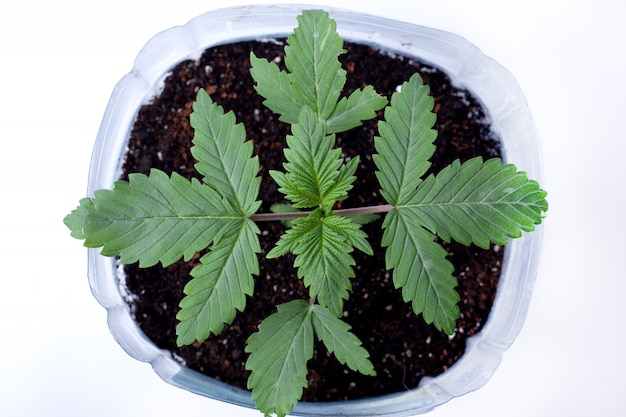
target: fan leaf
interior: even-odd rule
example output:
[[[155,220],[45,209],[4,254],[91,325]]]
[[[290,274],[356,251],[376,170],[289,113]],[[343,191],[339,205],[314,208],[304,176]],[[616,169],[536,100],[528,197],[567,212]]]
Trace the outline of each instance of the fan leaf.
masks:
[[[317,120],[325,121],[328,133],[336,133],[348,130],[361,125],[363,120],[374,118],[377,112],[387,104],[387,99],[377,94],[371,86],[353,91],[349,97],[338,100],[346,80],[346,72],[342,69],[338,57],[345,52],[342,40],[336,32],[336,22],[329,17],[328,13],[320,10],[303,11],[298,18],[298,26],[288,38],[288,43],[285,47],[285,62],[288,72],[281,71],[275,62],[270,62],[251,53],[251,74],[256,83],[255,89],[264,99],[264,105],[279,115],[279,120],[291,124],[298,124],[301,108],[307,106],[312,109]]]
[[[400,91],[393,94],[391,100],[391,105],[385,109],[385,120],[379,123],[379,129],[380,137],[375,137],[375,148],[378,153],[373,155],[373,159],[378,169],[376,174],[381,186],[381,193],[388,203],[395,206],[405,203],[413,194],[422,177],[429,168],[431,164],[429,160],[436,148],[433,143],[437,136],[437,132],[432,129],[437,117],[432,112],[434,101],[429,94],[429,87],[423,84],[422,78],[416,73],[406,82],[402,86]]]
[[[246,369],[251,371],[248,381],[248,388],[252,390],[252,398],[256,403],[257,408],[266,415],[274,414],[280,417],[285,416],[290,413],[293,407],[301,397],[303,389],[308,386],[307,375],[307,363],[313,356],[314,335],[311,317],[311,305],[305,300],[295,300],[278,306],[277,312],[265,318],[259,326],[259,330],[248,338],[247,345],[245,349],[250,355],[246,363]]]
[[[298,25],[288,37],[288,43],[285,47],[285,63],[289,73],[289,77],[292,87],[303,102],[313,110],[319,120],[327,120],[334,110],[346,80],[346,72],[341,67],[338,56],[345,52],[343,48],[343,41],[336,31],[336,22],[328,17],[328,13],[321,11],[305,11],[298,18]]]
[[[433,323],[436,328],[450,335],[454,332],[456,321],[459,315],[459,308],[457,304],[460,298],[455,289],[457,282],[453,274],[453,265],[446,259],[447,253],[439,244],[434,241],[434,235],[422,228],[418,218],[411,211],[396,209],[392,209],[386,216],[383,224],[384,230],[382,241],[382,246],[387,247],[386,256],[386,265],[388,269],[393,269],[393,281],[395,286],[402,289],[402,295],[405,302],[411,302],[414,312],[422,315],[426,323]]]
[[[259,167],[258,157],[252,156],[253,150],[253,143],[245,140],[245,129],[242,124],[237,124],[233,112],[224,113],[223,108],[212,101],[210,97],[204,89],[199,89],[190,119],[190,123],[194,129],[193,145],[190,152],[198,161],[195,166],[196,170],[203,175],[205,184],[215,189],[223,198],[227,198],[240,210],[243,215],[250,216],[258,210],[260,203],[257,199],[261,180],[258,175]]]
[[[301,112],[298,124],[292,126],[293,136],[287,136],[288,147],[283,150],[287,161],[284,165],[287,174],[276,171],[269,171],[279,186],[279,190],[292,202],[294,208],[308,208],[322,206],[331,206],[336,200],[347,197],[347,192],[352,186],[356,165],[351,164],[347,168],[343,166],[343,160],[340,149],[333,149],[335,142],[334,135],[327,136],[324,122],[319,122],[309,107],[305,106]]]
[[[235,222],[240,222],[243,217],[228,200],[224,199],[213,189],[195,180],[190,181],[175,173],[170,176],[154,168],[148,176],[141,174],[130,174],[128,182],[116,181],[113,190],[97,190],[93,199],[83,199],[80,206],[65,219],[66,224],[71,225],[75,235],[85,237],[85,246],[93,248],[102,247],[102,256],[119,256],[122,263],[127,264],[139,261],[141,267],[148,267],[160,262],[166,267],[183,257],[187,261],[197,252],[207,247],[213,239],[218,239],[222,232]]]
[[[342,98],[337,104],[333,112],[327,121],[327,129],[328,133],[334,133],[343,132],[362,125],[362,122],[376,117],[376,112],[384,107],[387,103],[387,99],[376,93],[372,86],[367,86],[363,89],[356,90],[348,97]]]
[[[326,205],[330,207],[337,201],[346,199],[348,196],[348,191],[351,190],[356,179],[355,173],[360,161],[358,154],[343,165],[343,162],[340,166],[338,174],[333,184],[331,184],[326,188],[324,190],[322,205]],[[344,159],[340,158],[341,162]],[[339,152],[338,155],[340,157]]]
[[[312,319],[313,327],[317,336],[324,344],[329,352],[333,353],[341,364],[347,364],[351,369],[366,375],[376,376],[376,372],[369,358],[369,353],[361,346],[362,344],[358,337],[350,332],[351,327],[346,323],[336,317],[327,309],[319,305],[313,305],[312,310],[313,314]]]
[[[256,82],[255,87],[256,91],[264,98],[263,104],[268,108],[279,115],[279,120],[285,123],[294,124],[298,122],[300,111],[304,104],[294,91],[291,82],[287,73],[279,69],[278,65],[263,58],[258,58],[252,51],[250,57],[251,65],[250,74]]]
[[[488,249],[490,242],[502,245],[507,243],[508,239],[520,237],[523,231],[532,231],[542,220],[548,208],[545,191],[540,188],[537,182],[528,179],[524,172],[517,171],[516,167],[510,164],[502,165],[500,159],[494,158],[483,162],[482,158],[476,157],[462,164],[458,160],[444,169],[436,176],[430,176],[421,184],[407,203],[399,208],[403,211],[409,210],[421,224],[447,241],[452,239],[465,245],[473,243],[482,248]]]
[[[180,303],[181,310],[176,314],[179,321],[177,328],[177,342],[179,346],[192,344],[195,340],[202,342],[212,333],[217,335],[222,331],[223,325],[232,323],[237,310],[242,311],[246,303],[246,295],[252,295],[254,287],[253,274],[258,275],[259,269],[256,253],[261,252],[258,238],[259,230],[253,221],[246,219],[232,226],[224,233],[220,240],[215,242],[211,250],[200,259],[201,265],[194,267],[191,272],[193,279],[187,283],[184,289],[185,296]]]
[[[294,264],[298,269],[298,276],[304,279],[305,285],[310,288],[311,297],[317,297],[320,304],[326,307],[334,314],[339,317],[343,312],[343,300],[348,298],[348,292],[351,288],[350,278],[354,276],[353,266],[355,262],[350,254],[355,246],[366,253],[372,254],[372,249],[366,239],[365,233],[360,230],[360,226],[345,217],[333,215],[325,215],[322,209],[316,209],[308,217],[292,220],[292,227],[282,236],[277,245],[267,256],[269,258],[281,256],[290,252],[296,255]]]

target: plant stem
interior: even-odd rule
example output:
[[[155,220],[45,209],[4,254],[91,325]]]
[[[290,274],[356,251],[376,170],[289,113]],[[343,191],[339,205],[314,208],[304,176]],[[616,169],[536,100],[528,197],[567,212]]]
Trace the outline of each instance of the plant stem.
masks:
[[[278,221],[291,220],[308,216],[312,211],[303,211],[301,212],[275,213],[257,213],[251,216],[250,219],[257,222],[268,221]],[[386,204],[385,205],[371,206],[354,208],[335,210],[334,213],[338,215],[345,216],[365,214],[371,214],[384,213],[388,212],[394,208],[392,205]]]

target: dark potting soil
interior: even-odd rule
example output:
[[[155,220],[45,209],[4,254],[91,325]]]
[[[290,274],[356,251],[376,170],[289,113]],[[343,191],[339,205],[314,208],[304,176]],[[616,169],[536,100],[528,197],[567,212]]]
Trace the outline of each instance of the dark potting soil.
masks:
[[[467,339],[480,331],[489,314],[496,292],[503,252],[499,246],[486,251],[453,243],[444,245],[448,249],[458,282],[461,314],[454,335],[449,337],[423,321],[401,297],[384,265],[384,251],[380,250],[381,224],[380,220],[363,227],[376,254],[370,257],[355,250],[356,267],[351,298],[345,304],[344,318],[369,352],[378,376],[363,376],[344,367],[320,344],[316,344],[314,357],[309,363],[308,385],[303,401],[328,401],[369,397],[415,388],[423,376],[435,376],[445,371],[463,355]],[[270,169],[282,169],[282,150],[289,127],[262,105],[262,98],[255,93],[249,71],[249,51],[282,64],[283,46],[280,42],[262,42],[249,41],[208,49],[199,60],[182,61],[166,80],[161,94],[141,108],[131,135],[123,176],[130,172],[148,173],[151,167],[199,178],[189,149],[193,135],[188,119],[197,90],[204,87],[215,101],[236,114],[237,120],[245,125],[248,139],[253,141],[260,163],[262,212],[268,212],[270,205],[284,200],[267,173]],[[198,261],[198,257],[187,263],[181,261],[166,268],[158,266],[140,270],[135,264],[125,266],[128,301],[139,326],[156,345],[169,351],[189,367],[217,379],[245,389],[248,372],[243,368],[248,355],[244,353],[245,341],[263,319],[275,311],[275,305],[299,298],[309,299],[307,290],[296,276],[290,256],[265,261],[264,256],[273,246],[284,229],[279,222],[260,223],[261,237],[260,275],[255,278],[255,293],[247,302],[247,306],[222,333],[203,342],[180,348],[175,343],[176,314],[190,270]],[[468,91],[455,87],[444,73],[428,65],[398,56],[390,56],[365,46],[346,43],[347,53],[340,58],[349,75],[344,94],[371,83],[379,93],[388,97],[417,70],[431,89],[437,114],[438,146],[431,171],[436,173],[455,159],[465,160],[478,155],[488,158],[500,155],[499,139],[491,130],[483,108]],[[337,144],[342,147],[346,157],[361,156],[357,183],[341,207],[382,204],[371,156],[374,151],[373,138],[377,133],[377,119],[357,129],[337,135]]]

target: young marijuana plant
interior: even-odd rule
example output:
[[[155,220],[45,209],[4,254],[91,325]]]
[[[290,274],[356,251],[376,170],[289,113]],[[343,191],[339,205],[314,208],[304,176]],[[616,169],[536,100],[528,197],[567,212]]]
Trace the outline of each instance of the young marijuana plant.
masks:
[[[503,165],[499,159],[456,161],[437,174],[424,177],[435,149],[433,100],[418,74],[413,75],[388,102],[369,86],[341,98],[346,75],[337,58],[345,51],[334,21],[323,11],[303,11],[285,49],[285,72],[274,63],[251,54],[251,73],[265,105],[280,116],[280,120],[291,125],[291,135],[287,137],[284,171],[269,172],[296,213],[259,213],[259,160],[232,112],[227,113],[200,89],[190,119],[195,134],[191,150],[202,181],[153,169],[149,175],[131,174],[128,181],[117,181],[112,190],[96,190],[92,198],[85,198],[64,220],[74,238],[83,239],[86,247],[102,247],[103,256],[119,256],[121,264],[138,262],[144,268],[161,262],[165,267],[182,258],[187,260],[206,247],[210,249],[193,269],[177,314],[177,343],[184,346],[218,334],[245,306],[247,296],[253,296],[254,276],[258,274],[259,221],[290,220],[289,227],[267,257],[295,254],[294,267],[310,293],[309,300],[297,299],[278,306],[276,312],[265,319],[247,341],[249,380],[253,400],[264,414],[287,415],[307,387],[307,362],[312,356],[315,336],[344,364],[366,375],[376,375],[368,353],[341,317],[354,274],[354,248],[371,255],[372,249],[360,227],[363,214],[384,213],[382,246],[386,248],[386,267],[393,271],[393,282],[416,313],[445,333],[452,334],[459,315],[457,285],[446,251],[435,241],[435,237],[486,248],[492,243],[502,244],[539,224],[547,210],[546,192],[513,165]],[[333,134],[356,127],[385,107],[373,156],[385,205],[336,211],[336,203],[346,198],[355,180],[358,158],[344,162]]]

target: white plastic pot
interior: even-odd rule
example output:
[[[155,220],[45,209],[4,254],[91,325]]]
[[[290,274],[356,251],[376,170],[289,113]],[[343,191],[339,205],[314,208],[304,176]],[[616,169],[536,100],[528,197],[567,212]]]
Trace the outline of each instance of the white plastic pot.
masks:
[[[243,40],[285,37],[297,25],[296,17],[304,9],[317,8],[309,5],[267,5],[229,8],[206,13],[192,20],[186,26],[170,28],[151,39],[136,58],[134,69],[115,86],[96,140],[89,174],[88,195],[101,188],[112,188],[114,181],[118,179],[125,149],[131,129],[140,106],[157,94],[168,71],[182,60],[199,57],[207,47]],[[533,120],[524,98],[513,76],[493,60],[483,55],[480,50],[459,36],[438,30],[343,10],[325,8],[337,22],[338,31],[345,40],[371,45],[430,63],[446,72],[456,84],[468,89],[479,99],[488,111],[494,130],[501,136],[505,161],[513,163],[540,183],[542,178],[538,137]],[[503,354],[518,334],[526,315],[536,274],[543,233],[540,225],[535,232],[510,242],[506,247],[503,267],[495,303],[483,331],[469,339],[465,355],[445,373],[433,378],[425,378],[417,389],[368,399],[326,403],[299,403],[291,414],[307,416],[406,416],[424,413],[453,398],[477,389],[487,382],[498,365]],[[249,392],[227,385],[180,365],[168,352],[160,350],[146,337],[133,320],[121,293],[116,260],[100,256],[99,250],[89,249],[89,281],[93,294],[108,311],[108,321],[112,334],[129,355],[141,361],[149,362],[160,377],[169,383],[198,394],[247,407],[254,407]]]

